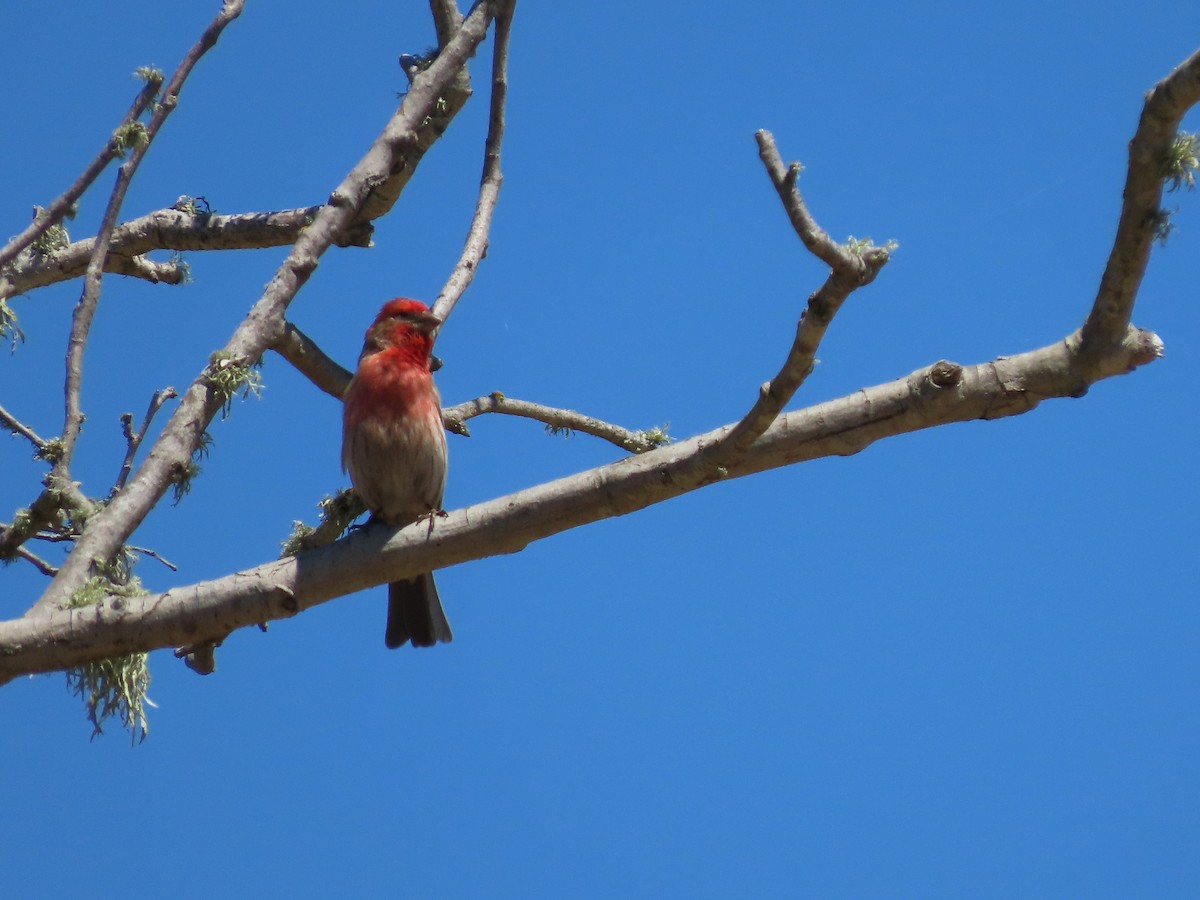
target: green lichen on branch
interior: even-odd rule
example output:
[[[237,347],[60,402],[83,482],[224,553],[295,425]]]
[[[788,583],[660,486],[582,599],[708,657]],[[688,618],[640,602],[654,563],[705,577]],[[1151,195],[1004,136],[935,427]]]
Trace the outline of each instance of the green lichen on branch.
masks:
[[[11,350],[15,351],[17,343],[24,340],[24,335],[18,324],[18,317],[4,298],[0,298],[0,342],[6,339],[10,340]]]
[[[163,70],[155,66],[148,65],[138,67],[132,74],[133,77],[155,86],[161,86],[165,79]]]
[[[148,145],[149,135],[146,126],[138,120],[124,124],[114,131],[111,141],[112,148],[116,155],[123,158],[130,149],[143,149]]]
[[[241,391],[243,400],[253,394],[256,398],[260,398],[263,386],[259,363],[251,365],[239,360],[216,353],[210,359],[207,377],[216,397],[221,402],[222,418],[228,418],[231,412],[232,401],[237,392]]]
[[[348,529],[351,523],[366,511],[365,505],[352,489],[346,489],[333,496],[327,496],[318,504],[320,522],[318,526],[314,527],[298,520],[294,522],[292,532],[282,545],[281,557],[293,556],[302,552],[332,543]]]
[[[61,460],[65,451],[65,443],[61,437],[58,437],[47,441],[44,445],[37,449],[34,454],[34,458],[43,461],[53,464]]]
[[[178,505],[190,491],[194,478],[203,470],[199,460],[206,458],[213,443],[213,437],[206,431],[201,434],[199,443],[188,462],[175,465],[172,470],[171,480],[173,495],[173,505]]]
[[[1200,165],[1200,133],[1179,132],[1175,137],[1168,151],[1167,158],[1164,163],[1163,176],[1169,191],[1175,191],[1184,186],[1189,190],[1194,190],[1196,186],[1195,174]]]
[[[59,222],[52,225],[32,243],[31,249],[34,254],[43,257],[53,257],[57,252],[70,244],[70,237],[67,228]]]
[[[146,708],[155,706],[147,695],[151,679],[148,667],[148,653],[134,653],[94,661],[69,669],[66,674],[68,687],[77,696],[83,698],[89,722],[93,725],[92,739],[102,734],[105,723],[115,719],[130,732],[132,741],[137,744],[149,734]],[[126,584],[118,584],[103,576],[94,576],[67,603],[68,607],[77,609],[97,605],[111,597],[128,598],[147,594],[137,578],[131,576]]]
[[[662,426],[657,426],[641,431],[637,432],[637,437],[646,445],[645,450],[656,449],[669,443],[672,439],[668,432],[669,427],[669,423]],[[645,452],[643,449],[636,452]]]
[[[861,257],[866,255],[872,251],[880,251],[890,254],[896,251],[900,245],[894,240],[890,240],[881,246],[876,245],[870,237],[859,239],[851,235],[843,245],[845,249],[854,254]]]
[[[17,510],[14,514],[12,524],[3,529],[4,542],[0,550],[0,563],[6,565],[16,559],[18,549],[34,535],[38,532],[44,523],[39,517],[35,516],[32,509],[26,507]]]
[[[14,515],[12,524],[4,530],[3,541],[0,541],[0,561],[11,561],[15,556],[18,548],[43,529],[61,531],[64,524],[64,499],[61,492],[52,488],[46,488],[34,501],[30,507],[19,509]]]

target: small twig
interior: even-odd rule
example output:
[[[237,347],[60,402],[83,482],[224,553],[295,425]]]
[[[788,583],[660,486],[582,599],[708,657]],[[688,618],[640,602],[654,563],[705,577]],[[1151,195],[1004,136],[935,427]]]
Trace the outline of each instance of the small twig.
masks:
[[[487,254],[491,222],[503,180],[501,169],[501,150],[505,127],[505,113],[508,83],[507,70],[512,18],[515,8],[515,0],[510,0],[498,10],[495,21],[495,45],[493,51],[492,86],[488,133],[485,143],[484,161],[477,204],[459,260],[433,306],[433,311],[444,323],[472,281],[480,263]]]
[[[798,189],[799,174],[804,170],[799,161],[785,166],[777,148],[773,135],[764,129],[756,132],[755,137],[759,147],[759,155],[787,213],[794,229],[808,250],[835,270],[846,267],[849,261],[845,249],[830,237],[817,223],[809,212],[806,204]]]
[[[154,550],[131,544],[127,545],[127,549],[142,555],[155,559],[172,571],[178,571],[178,567]]]
[[[636,453],[642,453],[664,444],[669,440],[663,430],[633,431],[583,414],[573,410],[554,408],[526,401],[510,399],[499,392],[443,409],[443,420],[447,430],[469,437],[469,432],[464,423],[473,417],[487,413],[496,413],[527,418],[542,422],[552,431],[581,432],[610,442],[623,449]]]
[[[73,542],[78,536],[72,532],[39,531],[32,535],[32,539],[50,543]]]
[[[271,346],[277,353],[289,362],[318,388],[337,399],[341,399],[353,375],[324,353],[314,341],[291,323],[286,322],[279,339]]]
[[[36,555],[23,546],[16,548],[15,555],[29,562],[43,574],[52,577],[58,572],[58,568],[49,563]]]
[[[140,429],[134,432],[132,425],[132,414],[126,413],[121,416],[122,430],[127,442],[127,451],[118,476],[110,493],[110,498],[124,487],[131,472],[134,458],[148,431],[154,417],[166,402],[177,397],[177,393],[173,387],[168,387],[155,392],[151,400]]]
[[[104,263],[104,271],[140,279],[156,284],[165,284],[178,285],[187,281],[189,276],[189,267],[186,262],[175,260],[160,262],[148,259],[143,256],[126,256],[110,252]]]
[[[212,674],[216,669],[215,650],[223,644],[224,637],[178,648],[174,652],[175,657],[182,659],[188,668],[202,675]]]
[[[71,186],[45,209],[39,211],[30,225],[0,250],[0,269],[13,261],[23,250],[31,245],[63,218],[113,159],[121,155],[125,151],[114,137],[134,124],[154,100],[163,82],[161,77],[148,78],[121,122],[98,155]]]
[[[42,438],[32,429],[19,421],[2,406],[0,406],[0,424],[13,433],[21,435],[31,442],[38,451],[45,450],[49,442]]]

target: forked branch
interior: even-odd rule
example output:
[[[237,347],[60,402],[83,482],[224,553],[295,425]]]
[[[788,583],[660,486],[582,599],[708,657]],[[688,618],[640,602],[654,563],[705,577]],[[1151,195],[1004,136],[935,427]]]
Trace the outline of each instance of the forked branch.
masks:
[[[1166,215],[1161,208],[1164,182],[1173,176],[1171,149],[1178,136],[1180,124],[1185,113],[1200,101],[1200,51],[1197,51],[1154,87],[1147,96],[1136,132],[1129,146],[1129,161],[1121,211],[1114,241],[1094,303],[1080,334],[1081,352],[1090,360],[1096,360],[1128,338],[1134,305],[1155,239],[1163,233]]]

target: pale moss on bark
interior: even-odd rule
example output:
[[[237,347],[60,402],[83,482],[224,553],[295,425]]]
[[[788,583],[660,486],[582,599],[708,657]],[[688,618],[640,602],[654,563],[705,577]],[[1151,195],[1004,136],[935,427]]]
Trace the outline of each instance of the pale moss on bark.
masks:
[[[66,670],[67,686],[77,696],[83,698],[89,722],[93,725],[92,739],[102,734],[105,722],[116,719],[129,733],[134,744],[144,740],[149,730],[146,709],[154,705],[146,695],[151,681],[147,653],[133,653],[94,661]],[[126,584],[116,584],[102,576],[94,576],[67,602],[70,608],[82,608],[95,605],[112,596],[125,597],[141,596],[148,593],[135,576]]]

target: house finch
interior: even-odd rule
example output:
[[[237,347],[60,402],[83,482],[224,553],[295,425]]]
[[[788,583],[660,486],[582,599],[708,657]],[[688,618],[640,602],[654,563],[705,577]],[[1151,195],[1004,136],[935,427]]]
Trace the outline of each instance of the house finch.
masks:
[[[376,517],[393,526],[402,526],[441,512],[447,470],[447,450],[439,397],[429,368],[434,331],[442,322],[421,302],[399,297],[385,304],[366,334],[358,368],[344,396],[342,465],[360,498]],[[390,584],[385,644],[392,649],[410,640],[415,647],[450,641],[452,636],[431,572],[415,578]]]

